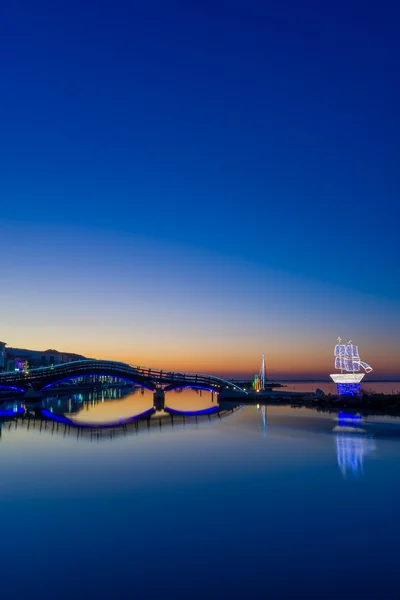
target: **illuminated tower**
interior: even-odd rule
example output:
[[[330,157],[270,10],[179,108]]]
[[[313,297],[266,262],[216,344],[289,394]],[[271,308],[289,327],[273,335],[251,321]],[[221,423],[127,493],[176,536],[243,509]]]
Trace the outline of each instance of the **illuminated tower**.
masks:
[[[265,357],[263,353],[262,356],[262,362],[260,370],[260,377],[261,389],[264,390],[265,388],[265,384],[267,380],[266,370],[265,363]]]
[[[261,391],[265,390],[265,383],[267,379],[265,365],[265,357],[263,353],[262,355],[262,360],[260,369],[259,373],[255,376],[253,386],[257,391]]]

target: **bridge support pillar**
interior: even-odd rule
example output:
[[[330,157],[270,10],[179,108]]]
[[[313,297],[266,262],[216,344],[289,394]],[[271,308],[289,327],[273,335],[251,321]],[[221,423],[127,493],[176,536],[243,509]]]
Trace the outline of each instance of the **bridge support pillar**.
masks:
[[[24,396],[24,400],[28,402],[37,401],[42,399],[43,398],[43,394],[42,392],[37,390],[36,391],[34,387],[29,387],[25,393]]]
[[[154,393],[153,398],[154,408],[158,411],[160,411],[164,409],[165,405],[165,393],[163,389],[157,389]]]

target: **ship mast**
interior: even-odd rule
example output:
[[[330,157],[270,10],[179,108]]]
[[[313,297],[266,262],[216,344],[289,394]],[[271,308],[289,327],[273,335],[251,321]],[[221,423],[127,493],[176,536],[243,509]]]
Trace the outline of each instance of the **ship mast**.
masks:
[[[354,356],[352,351],[351,353],[351,361],[353,373],[353,375],[355,374],[354,361]],[[349,346],[350,345],[351,347],[352,343],[352,340],[350,340],[347,345]]]
[[[337,339],[338,341],[338,343],[340,346],[342,339],[339,335]],[[343,373],[342,362],[341,360],[340,363],[341,373]]]

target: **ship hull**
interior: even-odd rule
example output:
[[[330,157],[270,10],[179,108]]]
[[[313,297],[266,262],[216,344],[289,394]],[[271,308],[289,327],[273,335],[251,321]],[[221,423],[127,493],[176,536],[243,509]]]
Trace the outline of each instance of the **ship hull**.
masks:
[[[363,378],[365,374],[366,373],[339,373],[335,374],[331,374],[330,376],[335,383],[342,384],[351,384],[351,383],[355,384],[360,383]]]

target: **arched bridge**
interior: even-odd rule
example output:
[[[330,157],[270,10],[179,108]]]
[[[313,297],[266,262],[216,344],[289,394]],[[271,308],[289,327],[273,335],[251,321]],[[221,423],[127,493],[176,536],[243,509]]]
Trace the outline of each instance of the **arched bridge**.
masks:
[[[122,362],[84,359],[54,366],[32,369],[26,372],[17,371],[0,373],[0,388],[12,389],[24,392],[33,386],[34,390],[39,391],[63,381],[93,375],[117,377],[154,391],[160,388],[167,390],[183,387],[191,387],[210,390],[218,393],[224,390],[245,394],[240,387],[230,382],[215,376],[192,373],[180,373],[130,365]]]

